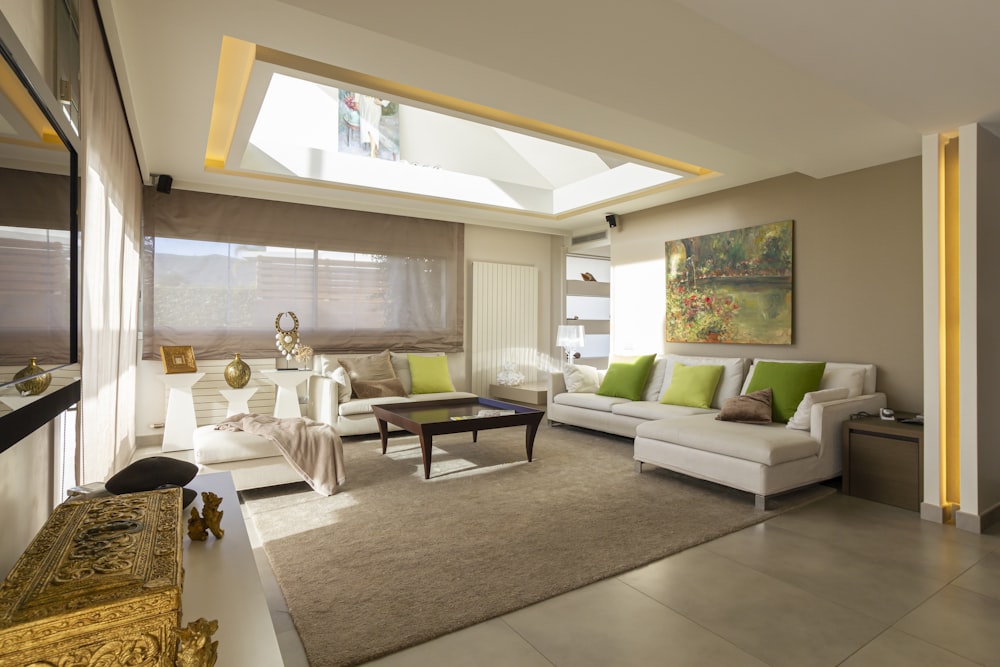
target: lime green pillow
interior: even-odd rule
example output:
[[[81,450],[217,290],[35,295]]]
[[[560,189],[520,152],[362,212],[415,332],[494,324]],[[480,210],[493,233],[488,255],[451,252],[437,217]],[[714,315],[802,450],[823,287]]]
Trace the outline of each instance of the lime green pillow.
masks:
[[[674,363],[671,384],[660,399],[660,403],[707,409],[711,407],[711,403],[724,369],[723,365],[700,365],[688,366],[678,362]]]
[[[805,394],[818,389],[825,369],[825,362],[813,363],[790,363],[757,361],[755,365],[754,374],[746,390],[746,394],[765,388],[772,388],[772,419],[776,422],[787,423],[795,413]]]
[[[448,368],[447,357],[443,355],[433,356],[407,355],[411,377],[411,394],[423,394],[455,391]]]
[[[625,398],[632,400],[640,400],[649,374],[654,364],[655,354],[640,357],[630,362],[615,362],[611,364],[597,392],[598,395]]]

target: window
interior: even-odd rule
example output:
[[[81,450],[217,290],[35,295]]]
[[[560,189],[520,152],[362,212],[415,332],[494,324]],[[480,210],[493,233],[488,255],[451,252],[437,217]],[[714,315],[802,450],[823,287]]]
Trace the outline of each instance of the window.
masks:
[[[385,349],[457,351],[462,347],[461,296],[462,226],[457,224],[185,192],[161,196],[148,191],[146,237],[146,291],[144,307],[144,357],[156,358],[160,345],[192,345],[200,358],[224,358],[233,354],[274,356],[274,317],[287,310],[297,313],[302,341],[318,351],[378,351]],[[215,216],[210,205],[199,219],[178,223],[167,210],[177,198],[219,198],[244,209],[239,217]],[[267,209],[256,222],[246,218],[252,209]],[[222,220],[241,219],[241,225],[224,225]]]

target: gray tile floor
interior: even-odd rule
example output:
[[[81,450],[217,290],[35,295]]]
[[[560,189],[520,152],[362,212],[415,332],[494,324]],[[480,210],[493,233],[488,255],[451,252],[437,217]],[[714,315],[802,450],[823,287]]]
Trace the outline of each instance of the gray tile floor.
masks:
[[[979,536],[921,520],[916,513],[837,494],[768,521],[634,570],[369,663],[376,667],[475,665],[483,666],[734,665],[886,667],[1000,665],[1000,529]],[[247,521],[286,667],[309,665],[252,524]]]

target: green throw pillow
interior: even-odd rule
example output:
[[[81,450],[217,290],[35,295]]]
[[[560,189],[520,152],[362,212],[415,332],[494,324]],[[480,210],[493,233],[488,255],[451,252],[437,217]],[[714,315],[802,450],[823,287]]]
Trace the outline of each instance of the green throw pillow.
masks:
[[[746,390],[747,394],[765,388],[772,388],[772,419],[776,422],[787,423],[795,413],[805,393],[818,390],[825,368],[825,362],[813,363],[791,363],[758,361],[755,365],[754,375]]]
[[[654,364],[655,354],[640,357],[630,362],[615,362],[610,365],[604,379],[597,392],[598,395],[626,398],[630,400],[640,400],[649,374]]]
[[[660,399],[660,403],[707,409],[711,407],[711,403],[724,369],[723,365],[699,365],[689,366],[676,362],[673,368],[671,383]]]
[[[423,394],[455,391],[448,368],[447,357],[443,355],[435,356],[407,355],[411,377],[411,394]]]

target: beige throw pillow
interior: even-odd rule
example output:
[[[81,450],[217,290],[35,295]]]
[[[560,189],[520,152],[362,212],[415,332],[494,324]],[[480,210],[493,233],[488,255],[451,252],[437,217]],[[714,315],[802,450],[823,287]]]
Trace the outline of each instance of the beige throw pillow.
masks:
[[[352,381],[352,388],[354,392],[359,399],[377,398],[384,397],[406,397],[406,392],[400,380],[396,378],[372,381],[358,380],[360,381]]]
[[[350,379],[353,397],[362,397],[358,389],[358,383],[364,382],[369,383],[390,380],[398,380],[392,366],[389,351],[385,351],[379,354],[360,357],[351,357],[339,358],[338,361],[345,370]],[[380,394],[383,395],[406,395],[399,382],[400,394]]]
[[[727,399],[723,402],[722,407],[716,418],[717,420],[756,424],[769,424],[772,420],[772,392],[770,388],[766,388],[751,393]]]

